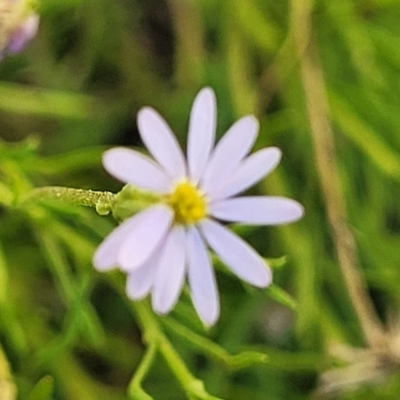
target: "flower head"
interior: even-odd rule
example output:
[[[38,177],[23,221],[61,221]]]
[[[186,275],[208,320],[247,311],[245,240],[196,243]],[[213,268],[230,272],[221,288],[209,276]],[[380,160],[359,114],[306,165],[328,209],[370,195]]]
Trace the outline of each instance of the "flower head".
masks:
[[[245,242],[220,221],[258,225],[277,225],[295,221],[303,215],[303,207],[293,200],[281,197],[263,196],[234,197],[257,182],[274,169],[281,157],[280,150],[274,147],[266,148],[248,155],[258,133],[258,121],[252,116],[243,117],[235,123],[215,147],[216,115],[216,101],[214,93],[209,87],[199,91],[191,111],[186,158],[167,123],[152,108],[143,108],[138,115],[138,125],[141,137],[152,158],[133,150],[114,148],[104,153],[103,160],[104,166],[108,172],[118,179],[130,185],[158,193],[159,201],[126,220],[105,239],[95,253],[94,264],[97,269],[103,271],[117,266],[128,274],[127,293],[131,299],[140,299],[151,293],[154,311],[163,314],[167,313],[174,307],[187,277],[193,304],[198,314],[206,325],[213,325],[219,317],[220,306],[215,276],[207,249],[211,248],[228,268],[241,279],[257,287],[265,287],[271,283],[272,277],[271,271],[264,259]]]
[[[32,1],[28,0],[0,0],[0,59],[7,53],[15,54],[23,50],[27,43],[36,35],[39,24],[39,16],[32,11]]]

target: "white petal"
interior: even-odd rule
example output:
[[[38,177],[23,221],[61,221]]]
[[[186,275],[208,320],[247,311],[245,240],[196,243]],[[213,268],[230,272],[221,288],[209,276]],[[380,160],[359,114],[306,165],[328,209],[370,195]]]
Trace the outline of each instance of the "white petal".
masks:
[[[149,158],[138,152],[124,148],[115,148],[107,151],[103,154],[103,164],[106,170],[112,175],[123,182],[139,187],[143,189],[151,190],[162,193],[169,191],[171,186],[171,180],[159,166]]]
[[[134,230],[137,224],[141,220],[135,216],[128,219],[121,224],[110,233],[100,245],[97,249],[94,255],[93,260],[93,264],[96,269],[100,271],[106,271],[118,265],[118,253],[121,246],[124,241],[131,231]]]
[[[258,133],[259,125],[257,119],[253,116],[246,116],[237,121],[220,140],[211,156],[202,180],[202,189],[205,193],[209,193],[221,187],[221,182],[225,182],[237,168],[240,162],[248,153],[253,145]]]
[[[152,291],[152,305],[154,310],[161,314],[166,314],[173,308],[179,297],[183,286],[185,275],[185,233],[182,226],[176,226],[169,233],[162,250],[156,277]]]
[[[209,213],[216,218],[222,220],[247,224],[264,225],[276,225],[283,224],[295,221],[302,217],[304,212],[303,208],[300,204],[293,200],[281,197],[269,196],[256,196],[252,197],[242,197],[220,200],[209,205]]]
[[[281,152],[278,148],[270,147],[258,151],[243,160],[236,170],[225,184],[222,184],[220,189],[207,194],[210,201],[224,198],[232,196],[247,189],[256,183],[273,170],[279,162],[281,157]]]
[[[171,209],[164,205],[156,205],[138,214],[135,218],[140,218],[140,220],[128,234],[120,247],[118,253],[118,263],[123,270],[130,272],[139,267],[150,257],[157,247],[165,237],[171,225],[173,217],[173,213]]]
[[[152,108],[146,107],[139,111],[138,116],[138,126],[141,137],[148,150],[158,163],[162,166],[165,171],[171,178],[176,179],[183,178],[186,174],[186,163],[181,149],[175,136],[168,125],[162,117],[154,110]]]
[[[128,297],[133,300],[140,300],[147,296],[151,289],[153,285],[158,268],[159,256],[159,252],[156,252],[153,256],[148,259],[144,264],[137,269],[128,274],[126,286],[126,292]]]
[[[217,320],[219,316],[220,310],[219,298],[215,276],[204,242],[196,228],[193,227],[188,230],[187,237],[188,276],[188,280],[192,299],[196,311],[203,322],[208,326],[213,325]]]
[[[187,149],[188,153],[188,163],[189,175],[192,182],[196,184],[200,179],[204,171],[215,140],[216,120],[216,99],[213,90],[209,88],[204,88],[199,92],[194,101],[191,112],[189,128]]]
[[[240,278],[257,287],[265,287],[271,283],[272,279],[272,275],[271,271],[266,263],[249,245],[236,235],[220,224],[212,220],[206,219],[201,222],[200,226],[207,242],[226,266]]]

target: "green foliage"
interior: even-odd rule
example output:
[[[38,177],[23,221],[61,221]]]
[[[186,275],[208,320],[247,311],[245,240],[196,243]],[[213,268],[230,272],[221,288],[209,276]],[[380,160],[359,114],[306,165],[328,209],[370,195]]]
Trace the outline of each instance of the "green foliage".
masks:
[[[165,1],[43,0],[38,3],[42,22],[37,36],[22,54],[1,60],[0,71],[0,383],[16,400],[14,382],[20,400],[137,400],[224,399],[235,400],[326,399],[350,400],[397,399],[400,395],[398,370],[400,355],[399,347],[400,151],[400,55],[400,3],[396,0],[293,1],[229,0]],[[131,303],[124,293],[125,278],[119,273],[100,274],[93,269],[92,256],[97,246],[116,224],[111,217],[97,215],[94,210],[70,204],[23,202],[24,198],[33,188],[52,185],[116,192],[122,187],[103,172],[100,155],[109,144],[140,146],[135,120],[137,109],[149,105],[161,112],[184,144],[190,105],[199,88],[208,84],[215,89],[218,101],[218,131],[220,136],[238,117],[252,112],[262,121],[256,147],[279,146],[284,154],[281,165],[255,190],[261,194],[284,195],[298,200],[306,207],[305,219],[291,226],[262,228],[234,227],[272,264],[275,283],[266,290],[253,289],[241,283],[216,262],[222,309],[220,322],[208,332],[198,321],[186,292],[175,309],[167,318],[154,315],[146,302]],[[357,268],[367,285],[367,295],[386,329],[386,341],[377,352],[366,336],[361,315],[355,308],[340,266],[340,236],[334,227],[329,201],[336,193],[343,202],[344,222],[355,241]],[[305,89],[304,67],[310,47],[317,53],[329,105],[327,112],[333,131],[334,152],[328,157],[338,168],[339,183],[323,178],[316,135],[310,123],[310,92]]]
[[[28,400],[50,400],[52,396],[54,384],[54,379],[50,376],[45,376],[37,383],[29,395]]]

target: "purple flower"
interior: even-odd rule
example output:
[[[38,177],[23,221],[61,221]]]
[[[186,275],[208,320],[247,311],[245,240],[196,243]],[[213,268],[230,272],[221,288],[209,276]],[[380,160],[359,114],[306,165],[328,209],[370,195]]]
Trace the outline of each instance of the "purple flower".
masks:
[[[39,26],[39,16],[28,9],[27,3],[20,0],[3,0],[0,10],[0,58],[2,58],[6,53],[15,54],[23,50],[27,43],[35,37]]]
[[[14,54],[19,52],[23,50],[23,49],[30,40],[34,38],[37,32],[39,25],[39,16],[35,14],[31,15],[24,20],[22,24],[18,26],[16,30],[11,35],[7,48],[8,52]]]
[[[234,197],[257,182],[273,170],[280,161],[281,151],[274,147],[262,149],[251,155],[248,154],[256,139],[259,127],[258,122],[253,116],[246,116],[238,120],[215,146],[216,114],[216,98],[211,88],[204,88],[196,97],[191,111],[186,158],[168,124],[152,108],[143,108],[138,115],[138,126],[143,141],[153,158],[148,157],[136,151],[123,148],[114,148],[104,153],[103,160],[104,168],[117,179],[136,187],[159,194],[159,202],[127,219],[104,240],[94,255],[94,266],[102,272],[116,266],[128,274],[127,295],[135,301],[151,294],[153,310],[161,314],[166,314],[173,308],[178,299],[186,278],[188,282],[193,304],[202,321],[207,325],[215,324],[220,312],[219,298],[215,276],[207,249],[211,248],[228,268],[241,279],[257,287],[266,287],[272,282],[272,273],[265,260],[245,242],[219,221],[258,225],[276,225],[292,222],[302,217],[304,208],[296,201],[282,197],[268,196],[256,196]]]

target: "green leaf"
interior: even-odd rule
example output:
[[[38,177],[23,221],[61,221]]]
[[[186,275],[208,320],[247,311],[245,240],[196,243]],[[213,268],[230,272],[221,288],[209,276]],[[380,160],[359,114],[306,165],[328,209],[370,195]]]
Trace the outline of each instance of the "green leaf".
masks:
[[[234,369],[242,369],[255,364],[264,363],[268,362],[268,356],[264,353],[253,351],[245,351],[235,355],[231,355],[227,350],[215,343],[209,339],[198,334],[181,324],[170,318],[162,320],[166,327],[181,338],[185,340],[193,346],[218,361],[223,363],[228,367]]]
[[[54,386],[54,380],[52,376],[47,375],[42,378],[39,381],[35,386],[31,392],[28,398],[28,400],[50,400],[53,392]]]
[[[267,288],[267,293],[269,297],[281,304],[288,307],[293,310],[296,310],[298,305],[297,301],[289,294],[285,291],[279,287],[273,284]]]
[[[77,93],[59,91],[53,90],[32,88],[26,85],[20,85],[2,82],[0,85],[0,109],[3,111],[21,114],[41,116],[56,118],[85,119],[93,119],[95,115],[94,110],[98,109],[99,103],[94,97]]]
[[[130,398],[133,400],[153,400],[153,397],[147,394],[144,390],[139,387],[135,387],[135,388],[130,390]]]
[[[400,155],[394,151],[383,141],[379,135],[364,122],[344,99],[333,90],[330,90],[329,94],[331,101],[331,107],[333,118],[345,134],[361,151],[365,153],[378,168],[386,174],[400,182]]]
[[[262,50],[268,53],[275,50],[278,46],[279,40],[279,31],[276,24],[267,14],[262,12],[254,2],[249,0],[245,1],[240,0],[235,2],[235,8],[236,13],[235,17],[240,21],[241,28],[251,41]]]
[[[266,259],[269,266],[274,270],[278,270],[282,268],[287,262],[288,261],[288,257],[285,255],[277,258],[268,258]]]

